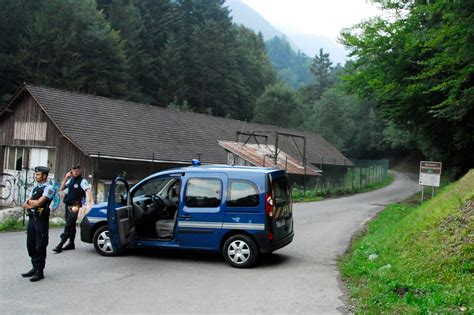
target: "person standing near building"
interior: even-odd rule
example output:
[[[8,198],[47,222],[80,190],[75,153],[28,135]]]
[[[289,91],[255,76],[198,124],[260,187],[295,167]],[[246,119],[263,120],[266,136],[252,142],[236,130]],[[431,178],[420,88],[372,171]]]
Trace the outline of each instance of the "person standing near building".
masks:
[[[84,204],[87,194],[88,206],[92,206],[93,202],[92,192],[86,179],[82,178],[81,173],[81,166],[78,164],[72,166],[71,170],[65,175],[61,185],[60,190],[66,190],[66,193],[64,197],[66,224],[63,232],[60,237],[61,238],[60,243],[52,250],[57,253],[60,253],[64,250],[72,250],[76,248],[74,243],[76,232],[76,226],[79,210]],[[69,240],[67,245],[63,247],[67,240]]]
[[[35,179],[37,184],[33,189],[30,196],[22,206],[27,209],[29,219],[27,229],[27,248],[33,267],[30,271],[20,274],[24,277],[29,277],[31,282],[35,282],[44,278],[44,272],[46,257],[46,250],[49,238],[49,225],[50,205],[55,193],[53,186],[47,183],[47,178],[50,170],[47,167],[39,166],[35,168]]]

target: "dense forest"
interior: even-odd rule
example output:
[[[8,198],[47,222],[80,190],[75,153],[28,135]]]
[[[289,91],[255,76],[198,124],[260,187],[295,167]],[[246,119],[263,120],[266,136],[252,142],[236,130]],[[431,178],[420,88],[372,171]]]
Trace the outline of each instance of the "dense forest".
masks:
[[[166,107],[288,127],[320,133],[347,155],[354,158],[378,158],[399,151],[420,152],[425,158],[441,160],[458,174],[473,166],[472,148],[474,144],[473,76],[474,70],[474,2],[441,0],[433,1],[372,1],[389,13],[388,17],[369,20],[342,31],[340,40],[351,53],[351,58],[344,67],[333,64],[329,55],[322,50],[310,57],[292,50],[285,38],[275,38],[264,43],[263,36],[245,27],[234,24],[224,0],[0,0],[0,100],[4,105],[24,82]]]

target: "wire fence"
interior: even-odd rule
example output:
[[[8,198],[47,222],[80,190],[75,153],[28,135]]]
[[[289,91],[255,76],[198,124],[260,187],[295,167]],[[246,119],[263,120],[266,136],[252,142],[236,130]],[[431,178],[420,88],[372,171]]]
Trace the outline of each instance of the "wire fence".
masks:
[[[295,190],[297,194],[302,194],[306,197],[307,193],[317,196],[324,196],[345,194],[360,191],[378,184],[382,183],[388,179],[389,160],[383,159],[381,160],[352,160],[354,166],[334,165],[323,165],[318,166],[323,172],[321,176],[316,177],[307,182],[306,188],[296,185]]]

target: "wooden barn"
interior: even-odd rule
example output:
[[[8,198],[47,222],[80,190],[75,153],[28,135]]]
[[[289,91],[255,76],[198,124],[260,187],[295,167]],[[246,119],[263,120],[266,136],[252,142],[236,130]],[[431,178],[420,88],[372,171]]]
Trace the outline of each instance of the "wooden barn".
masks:
[[[307,166],[314,168],[316,173],[321,165],[326,169],[334,168],[339,172],[344,172],[348,166],[353,166],[352,162],[319,135],[300,131],[189,112],[181,112],[165,108],[54,89],[35,85],[24,85],[7,105],[0,110],[0,158],[0,170],[11,173],[26,168],[31,168],[37,165],[46,165],[50,167],[52,179],[60,180],[72,164],[81,163],[84,177],[89,178],[99,201],[104,200],[107,194],[107,186],[116,174],[124,174],[132,183],[151,173],[176,166],[189,165],[193,158],[198,158],[204,163],[214,163],[227,164],[230,159],[229,155],[236,155],[220,145],[218,141],[244,142],[247,135],[264,135],[267,142],[273,145],[278,141],[278,149],[302,163],[302,138],[306,145],[305,153]],[[300,138],[282,137],[278,138],[278,133],[295,135]]]

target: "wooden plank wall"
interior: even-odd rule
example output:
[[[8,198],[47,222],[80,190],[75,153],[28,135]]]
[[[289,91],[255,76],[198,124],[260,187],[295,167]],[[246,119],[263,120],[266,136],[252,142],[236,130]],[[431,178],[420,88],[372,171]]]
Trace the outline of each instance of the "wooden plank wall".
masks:
[[[2,149],[6,146],[37,147],[42,148],[56,148],[56,162],[55,169],[50,171],[55,174],[55,179],[60,180],[73,164],[80,163],[83,169],[83,176],[87,179],[89,175],[93,175],[93,171],[91,159],[87,156],[66,138],[62,134],[29,93],[25,91],[16,101],[10,109],[14,112],[0,117],[0,145]],[[15,122],[22,122],[37,123],[31,125],[40,127],[39,123],[47,123],[46,137],[44,141],[36,140],[24,140],[14,139],[14,132]],[[3,158],[4,160],[3,150],[2,150],[1,161],[2,171],[3,169]],[[34,132],[41,131],[32,129],[24,132]],[[28,138],[26,135],[21,138]]]

